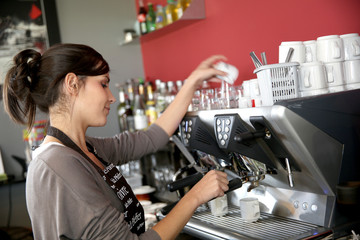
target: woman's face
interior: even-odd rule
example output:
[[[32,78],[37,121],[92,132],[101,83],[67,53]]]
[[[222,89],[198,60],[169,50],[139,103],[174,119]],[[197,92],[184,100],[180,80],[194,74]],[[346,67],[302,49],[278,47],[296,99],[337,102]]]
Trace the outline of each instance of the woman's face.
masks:
[[[78,117],[84,127],[90,127],[103,126],[106,124],[108,115],[110,110],[110,105],[116,101],[114,97],[109,88],[109,83],[110,81],[109,74],[103,74],[105,75],[93,76],[87,76],[84,80],[84,84],[80,88],[79,93],[75,102],[74,108],[75,112],[73,114]]]

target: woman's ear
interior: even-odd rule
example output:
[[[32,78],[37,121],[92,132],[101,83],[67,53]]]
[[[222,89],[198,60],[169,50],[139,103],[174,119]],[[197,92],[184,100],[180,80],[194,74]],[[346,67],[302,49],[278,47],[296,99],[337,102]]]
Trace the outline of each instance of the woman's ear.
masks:
[[[64,88],[65,86],[66,92],[67,92],[72,95],[77,95],[79,90],[79,79],[77,75],[73,73],[69,72],[71,73],[66,74],[64,84]]]

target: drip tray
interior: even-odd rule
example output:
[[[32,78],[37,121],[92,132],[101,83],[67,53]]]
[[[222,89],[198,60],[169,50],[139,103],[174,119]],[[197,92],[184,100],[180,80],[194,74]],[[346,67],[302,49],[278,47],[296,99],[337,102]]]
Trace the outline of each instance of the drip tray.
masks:
[[[209,210],[199,210],[195,212],[193,216],[185,227],[184,232],[197,237],[204,239],[259,239],[263,240],[267,239],[271,240],[290,239],[301,239],[313,236],[319,235],[322,233],[329,232],[328,229],[312,224],[287,218],[276,216],[270,214],[262,213],[258,221],[253,223],[248,223],[242,220],[239,207],[231,207],[230,205],[228,215],[220,217],[213,216]]]

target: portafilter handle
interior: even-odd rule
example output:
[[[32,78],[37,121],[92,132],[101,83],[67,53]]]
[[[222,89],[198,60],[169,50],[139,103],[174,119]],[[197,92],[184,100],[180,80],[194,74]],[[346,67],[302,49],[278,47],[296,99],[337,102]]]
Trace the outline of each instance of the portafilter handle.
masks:
[[[241,187],[242,185],[242,180],[239,178],[235,178],[231,180],[230,180],[228,185],[229,189],[225,192],[224,193],[226,194]],[[177,201],[168,205],[161,209],[161,214],[166,215],[168,214],[177,203],[179,201]],[[202,174],[201,173],[197,173],[190,176],[191,177],[194,175]],[[196,179],[197,175],[196,177],[193,177],[193,179]],[[177,189],[173,190],[176,191]],[[184,179],[179,180],[180,181]],[[200,180],[201,179],[197,180],[200,181]]]
[[[188,186],[192,186],[202,179],[203,175],[203,174],[199,172],[197,173],[196,173],[181,179],[170,183],[168,185],[168,190],[171,192],[173,192]]]

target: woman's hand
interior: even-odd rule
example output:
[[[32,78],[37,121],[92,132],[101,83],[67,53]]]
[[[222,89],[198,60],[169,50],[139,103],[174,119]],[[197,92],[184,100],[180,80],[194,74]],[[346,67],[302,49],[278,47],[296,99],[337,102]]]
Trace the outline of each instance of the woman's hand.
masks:
[[[221,55],[214,55],[201,62],[199,65],[189,76],[186,80],[184,84],[193,84],[194,88],[194,91],[199,88],[201,87],[203,81],[205,80],[209,80],[213,78],[217,75],[225,76],[226,74],[225,72],[218,70],[213,67],[215,63],[219,62],[220,61],[224,61],[228,59],[225,56]]]
[[[228,186],[229,182],[227,179],[227,174],[224,172],[213,170],[209,172],[194,186],[191,189],[187,194],[192,195],[190,196],[194,198],[198,201],[198,205],[200,205],[209,201],[217,197],[223,196],[224,194],[229,188]]]
[[[217,75],[225,76],[227,74],[225,72],[218,70],[213,67],[214,64],[219,61],[226,60],[226,57],[219,55],[215,55],[210,57],[202,62],[200,64],[190,75],[185,82],[185,83],[178,93],[174,100],[167,108],[161,116],[157,119],[155,123],[159,126],[170,136],[172,135],[177,128],[181,120],[186,113],[189,105],[193,97],[194,93],[197,89],[201,87],[203,81],[212,79]]]
[[[178,203],[170,212],[170,213],[156,225],[153,228],[160,236],[162,240],[175,239],[176,237],[184,227],[191,217],[198,206],[214,198],[224,195],[224,192],[228,190],[228,185],[227,174],[223,172],[213,170],[209,172],[194,186],[191,189]]]

